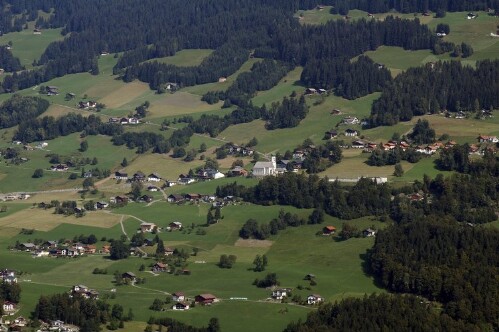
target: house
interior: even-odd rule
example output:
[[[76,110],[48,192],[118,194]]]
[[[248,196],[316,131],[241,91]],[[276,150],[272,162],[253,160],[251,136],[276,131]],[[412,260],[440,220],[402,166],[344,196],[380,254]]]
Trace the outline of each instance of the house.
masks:
[[[31,251],[37,249],[37,246],[35,244],[31,243],[22,243],[21,245],[20,243],[20,248],[23,250],[27,251]]]
[[[159,182],[161,181],[161,177],[156,173],[152,173],[147,176],[147,181],[150,182]]]
[[[337,137],[338,136],[338,132],[335,130],[329,130],[331,131],[326,131],[324,137],[324,139],[329,140]]]
[[[110,203],[115,204],[127,204],[129,199],[125,196],[117,196],[115,197],[111,197],[110,199]]]
[[[195,182],[196,180],[194,178],[187,176],[183,176],[185,175],[181,174],[178,180],[178,183],[184,185],[190,184]]]
[[[312,305],[319,304],[319,303],[324,301],[323,297],[317,294],[312,294],[307,297],[307,304]]]
[[[243,176],[247,176],[248,174],[248,173],[244,168],[240,166],[237,166],[232,169],[228,171],[228,176],[230,177]]]
[[[141,232],[145,233],[146,232],[150,233],[157,229],[157,225],[156,225],[153,223],[142,223],[140,226],[140,228]]]
[[[342,114],[341,110],[337,109],[333,109],[330,113],[332,114],[330,115],[338,115]]]
[[[33,30],[33,34],[37,35],[41,35],[42,31],[40,30],[42,29],[36,28]]]
[[[209,294],[201,294],[195,296],[195,302],[197,303],[204,304],[208,305],[218,301],[218,300],[215,295]]]
[[[220,77],[218,80],[219,83],[223,83],[227,81],[227,78],[225,77]]]
[[[167,197],[167,201],[171,203],[176,203],[180,202],[184,200],[184,197],[182,195],[178,194],[171,194]]]
[[[51,171],[66,171],[70,168],[65,164],[59,164],[57,165],[52,165],[50,168]]]
[[[177,185],[178,183],[177,181],[167,180],[166,179],[165,184],[167,187],[171,187]]]
[[[137,281],[136,280],[136,275],[134,273],[130,272],[126,272],[122,274],[122,278],[125,279],[129,280],[133,282]]]
[[[336,227],[332,226],[325,226],[323,229],[323,235],[329,236],[330,235],[334,234],[336,231]]]
[[[172,294],[172,297],[173,301],[185,301],[186,299],[185,294],[182,292],[176,292]]]
[[[345,136],[353,137],[358,136],[358,131],[353,129],[349,129],[351,128],[345,130]]]
[[[149,186],[148,185],[147,190],[151,192],[155,192],[159,191],[159,188],[155,186]]]
[[[48,86],[46,87],[47,95],[49,96],[56,95],[60,94],[59,93],[58,87],[54,86]]]
[[[353,149],[354,148],[361,148],[361,149],[365,148],[368,144],[369,143],[363,140],[356,140],[354,141],[353,141],[351,145]]]
[[[291,294],[291,289],[287,288],[279,288],[281,289],[277,289],[272,292],[272,298],[273,298],[277,300],[281,300],[285,298],[285,297],[289,297]]]
[[[128,119],[128,124],[135,125],[140,124],[140,119],[133,117],[129,118]]]
[[[149,203],[153,201],[153,197],[148,195],[143,195],[138,198],[138,201]]]
[[[277,166],[276,163],[276,157],[272,156],[270,162],[264,162],[260,161],[256,162],[253,168],[252,172],[253,176],[264,176],[275,175]]]
[[[467,18],[468,20],[473,19],[475,19],[478,15],[475,14],[471,12],[467,14]]]
[[[165,249],[165,256],[169,256],[173,255],[174,251],[175,250],[168,247],[166,248]]]
[[[477,138],[480,143],[498,143],[499,141],[498,137],[496,136],[491,136],[479,135],[479,137]]]
[[[181,310],[179,311],[188,310],[189,308],[189,304],[186,302],[176,302],[172,307],[173,310]]]
[[[127,125],[129,122],[128,118],[121,118],[119,122],[121,125]]]
[[[2,306],[4,312],[6,313],[15,311],[17,306],[16,305],[15,303],[9,301],[5,301]]]
[[[194,201],[199,200],[201,199],[201,195],[199,194],[186,194],[185,197],[186,200],[190,201]]]
[[[317,92],[318,91],[314,88],[308,88],[305,90],[305,94],[308,95],[316,94]]]
[[[43,247],[48,248],[56,248],[58,246],[58,242],[56,241],[47,241],[43,243]]]
[[[169,225],[169,229],[172,230],[178,230],[182,229],[182,223],[180,222],[171,222]]]
[[[368,229],[363,230],[363,236],[366,237],[373,237],[375,236],[377,231],[371,228],[366,228]]]
[[[117,180],[128,180],[128,175],[127,173],[123,173],[118,171],[116,171],[114,177]]]
[[[173,91],[177,90],[178,86],[178,84],[176,83],[172,83],[170,82],[165,84],[165,89],[168,91]]]
[[[139,171],[135,173],[132,178],[132,181],[143,182],[146,180],[146,177],[144,173],[140,171]]]
[[[103,201],[98,201],[100,202],[96,202],[94,206],[97,209],[103,209],[109,207],[109,204],[107,202]]]
[[[96,252],[96,246],[94,245],[85,245],[84,247],[83,245],[83,250],[85,254],[95,254]]]
[[[383,144],[382,149],[385,151],[390,151],[395,149],[397,145],[395,144],[397,143],[393,143],[390,142]]]
[[[168,264],[166,264],[159,262],[157,262],[153,265],[152,270],[154,272],[166,272],[168,269]]]
[[[344,118],[343,117],[342,123],[348,125],[355,125],[360,123],[360,120],[356,117],[348,116]]]
[[[464,112],[460,111],[456,113],[455,118],[456,119],[463,119],[467,116],[466,115]]]
[[[110,118],[109,118],[108,122],[111,123],[120,123],[121,118],[116,117],[112,117]]]
[[[438,37],[445,37],[447,34],[444,32],[437,32],[436,35]]]
[[[317,89],[317,90],[319,94],[323,94],[327,93],[327,90],[322,88],[321,88]]]

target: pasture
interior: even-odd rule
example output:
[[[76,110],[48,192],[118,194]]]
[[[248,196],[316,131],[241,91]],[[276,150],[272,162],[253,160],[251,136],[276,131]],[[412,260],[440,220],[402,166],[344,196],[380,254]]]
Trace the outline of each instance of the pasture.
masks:
[[[211,54],[214,51],[210,49],[185,49],[177,52],[172,56],[159,58],[148,60],[149,61],[156,61],[160,63],[163,63],[182,67],[197,66],[202,63],[203,60]]]

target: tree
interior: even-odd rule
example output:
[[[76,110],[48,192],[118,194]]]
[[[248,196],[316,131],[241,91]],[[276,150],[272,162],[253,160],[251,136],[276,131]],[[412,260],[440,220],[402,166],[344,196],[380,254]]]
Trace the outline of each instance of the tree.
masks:
[[[231,255],[227,256],[228,255],[224,254],[220,256],[220,258],[218,266],[221,268],[225,268],[230,269],[235,263],[237,258],[235,255]]]
[[[156,255],[160,256],[165,254],[165,249],[164,244],[162,240],[158,240],[156,250]]]
[[[347,222],[346,222],[342,224],[342,229],[339,234],[340,239],[345,240],[347,240],[353,237],[360,237],[361,234],[357,227],[354,226]]]
[[[80,149],[78,149],[82,152],[83,152],[87,151],[88,147],[88,142],[85,140],[83,140],[80,144]]]
[[[161,311],[163,308],[163,304],[164,304],[162,300],[157,298],[153,301],[153,302],[149,309],[156,311]]]
[[[435,141],[435,131],[431,128],[429,123],[426,119],[424,120],[419,119],[413,129],[411,133],[407,136],[411,139],[417,144],[426,144],[431,143]]]
[[[44,174],[43,169],[36,169],[33,174],[32,177],[35,178],[39,178],[43,177]]]
[[[311,224],[319,224],[323,222],[324,220],[324,211],[320,209],[314,209],[314,211],[312,213],[309,217],[308,223]]]
[[[111,243],[110,253],[110,257],[112,260],[116,260],[125,259],[129,256],[129,246],[122,241],[120,240],[116,240]]]
[[[396,163],[398,164],[395,164],[394,171],[393,175],[397,177],[399,177],[403,176],[404,172],[404,171],[401,164],[400,163]]]
[[[121,166],[124,167],[128,166],[128,162],[126,158],[123,158],[122,163],[121,161]]]
[[[218,318],[214,318],[216,317],[209,319],[208,329],[207,327],[207,332],[220,332],[221,330]]]
[[[257,254],[253,262],[254,266],[255,265],[253,270],[256,272],[260,272],[264,271],[268,263],[268,260],[266,255],[261,256]]]
[[[136,181],[132,183],[131,193],[133,200],[137,200],[141,195],[142,197],[142,191],[143,187],[141,183],[141,182]]]
[[[85,178],[82,184],[83,188],[86,190],[90,189],[89,188],[94,186],[94,178],[92,177],[88,177],[90,178]]]
[[[247,144],[248,147],[253,147],[257,145],[258,143],[258,141],[256,137],[253,137]]]
[[[207,146],[206,143],[202,142],[204,143],[201,143],[199,150],[200,153],[201,151],[201,153],[206,151],[207,150]]]

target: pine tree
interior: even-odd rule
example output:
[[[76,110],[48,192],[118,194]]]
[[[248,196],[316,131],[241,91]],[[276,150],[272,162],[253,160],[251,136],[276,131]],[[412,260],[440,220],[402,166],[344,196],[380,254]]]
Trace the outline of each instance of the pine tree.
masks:
[[[158,244],[157,242],[156,255],[161,256],[159,255],[164,255],[165,253],[165,249],[164,244],[162,240],[159,240]]]

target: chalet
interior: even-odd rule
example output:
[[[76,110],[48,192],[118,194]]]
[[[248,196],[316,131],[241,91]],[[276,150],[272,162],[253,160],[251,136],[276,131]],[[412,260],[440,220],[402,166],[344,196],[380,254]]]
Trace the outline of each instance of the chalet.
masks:
[[[23,149],[27,151],[33,151],[34,149],[34,147],[30,145],[27,144],[23,146]]]
[[[173,301],[185,301],[186,299],[185,294],[182,292],[176,292],[172,294],[172,297]]]
[[[437,32],[436,35],[438,37],[445,37],[447,34],[444,32]]]
[[[50,168],[51,171],[66,171],[70,168],[65,164],[59,164],[57,165],[52,165]]]
[[[272,292],[272,298],[273,298],[277,300],[281,300],[285,298],[285,297],[289,297],[291,294],[291,289],[287,288],[279,288],[281,289],[277,289]]]
[[[116,117],[113,117],[109,118],[108,122],[111,123],[120,123],[121,119],[121,118]]]
[[[248,174],[248,173],[244,168],[240,166],[237,166],[232,169],[228,171],[228,176],[230,177],[243,176],[247,176]]]
[[[330,235],[334,234],[336,231],[336,227],[332,226],[325,226],[323,229],[323,235],[329,236]]]
[[[41,35],[42,31],[40,30],[42,29],[36,28],[33,30],[33,34],[37,35]]]
[[[353,129],[349,129],[351,128],[345,130],[345,136],[353,137],[358,136],[358,131]]]
[[[449,141],[445,144],[444,148],[447,149],[449,149],[455,146],[456,144],[457,146],[457,142],[453,141]]]
[[[418,202],[424,200],[424,196],[418,193],[415,193],[408,195],[409,200],[412,202]]]
[[[49,96],[58,95],[59,93],[58,87],[54,86],[47,86],[46,91],[47,91],[47,95]]]
[[[160,263],[162,262],[158,262],[153,265],[152,270],[154,272],[167,272],[168,270],[168,264]]]
[[[188,303],[186,302],[176,302],[172,307],[173,310],[178,310],[182,311],[187,310],[190,308]]]
[[[165,84],[165,89],[168,91],[173,91],[177,90],[178,86],[178,85],[179,84],[170,82]]]
[[[78,107],[81,109],[95,108],[97,106],[97,102],[93,101],[81,101],[78,103]]]
[[[31,251],[37,249],[37,246],[35,244],[31,243],[22,243],[21,245],[20,243],[20,248],[23,250],[27,251]]]
[[[116,171],[114,175],[114,178],[117,180],[128,180],[128,175],[127,173],[123,173],[118,171]]]
[[[128,124],[135,125],[140,124],[140,119],[133,117],[129,118],[128,119]]]
[[[56,248],[58,246],[58,242],[56,241],[45,241],[42,245],[43,247],[48,248]]]
[[[305,94],[308,95],[312,95],[317,93],[317,90],[314,88],[308,88],[305,90]]]
[[[152,173],[147,176],[147,181],[150,182],[159,182],[161,181],[161,177],[156,173]]]
[[[469,154],[480,154],[480,148],[475,144],[471,144],[469,148]]]
[[[70,293],[71,295],[75,295],[77,294],[87,299],[97,299],[99,295],[99,292],[95,290],[91,289],[86,286],[82,285],[74,285]]]
[[[367,16],[369,17],[373,17],[375,16],[371,13],[367,13]]]
[[[178,194],[171,194],[167,197],[167,201],[171,203],[176,203],[180,202],[184,200],[184,197],[182,195]]]
[[[182,229],[182,223],[180,222],[171,222],[169,225],[169,229],[172,230],[178,230]]]
[[[121,125],[127,125],[129,122],[128,118],[121,118],[119,122]]]
[[[87,254],[95,254],[96,252],[96,246],[94,245],[85,245],[83,248],[84,253]]]
[[[312,294],[307,297],[307,304],[312,305],[318,304],[324,301],[323,297],[317,294]]]
[[[215,295],[209,294],[201,294],[196,296],[195,297],[195,302],[198,303],[208,305],[218,301],[218,300]]]
[[[103,201],[99,201],[97,202],[96,202],[94,206],[96,210],[97,209],[104,209],[110,206],[109,205],[107,202]]]
[[[5,301],[2,306],[3,312],[7,313],[15,311],[17,307],[15,303],[9,301]]]
[[[190,184],[195,182],[196,180],[190,176],[181,174],[178,179],[178,183],[184,185]]]
[[[375,236],[377,231],[371,228],[366,228],[368,229],[363,230],[363,236],[366,237],[373,237]]]
[[[326,131],[324,137],[324,139],[329,140],[337,137],[338,136],[338,132],[335,130],[329,130],[331,131]]]
[[[102,56],[106,56],[109,55],[109,52],[105,51],[103,51],[99,54]]]
[[[143,195],[138,198],[138,201],[149,203],[153,201],[153,197],[148,195]]]
[[[85,178],[89,178],[93,177],[93,172],[91,171],[86,171],[83,173],[83,177]]]
[[[135,173],[132,178],[132,181],[143,182],[146,180],[146,177],[144,173],[140,171],[139,171]]]
[[[256,162],[253,168],[252,172],[253,176],[264,176],[275,175],[277,166],[276,163],[276,157],[272,156],[270,162],[266,162],[260,161]]]
[[[382,149],[385,151],[389,151],[393,150],[397,147],[396,143],[393,143],[389,142],[384,144],[383,143]]]
[[[147,190],[151,192],[155,192],[159,191],[159,188],[155,186],[149,186],[148,185]]]
[[[211,169],[202,169],[197,172],[197,174],[198,178],[203,179],[217,179],[225,177],[225,175],[217,170]]]
[[[317,92],[320,94],[326,94],[327,92],[327,90],[325,89],[320,88],[316,90],[318,91]]]
[[[333,109],[330,113],[332,114],[330,115],[338,115],[342,114],[341,110],[337,109]]]
[[[141,232],[145,233],[146,232],[150,233],[157,229],[157,225],[153,223],[142,223],[140,226],[140,228]]]
[[[346,125],[355,125],[360,123],[360,120],[356,117],[348,116],[344,118],[343,117],[342,123]]]
[[[6,269],[0,271],[0,281],[11,284],[16,283],[17,283],[17,278],[15,274],[15,271]]]
[[[354,148],[358,148],[362,149],[366,147],[368,144],[369,143],[363,140],[356,140],[354,141],[353,141],[351,145],[353,149]]]
[[[496,136],[489,136],[481,135],[477,138],[480,143],[498,143],[499,141],[498,137]]]
[[[114,204],[127,204],[129,200],[128,197],[124,196],[115,196],[117,197],[112,197],[110,198],[110,202]]]
[[[404,151],[409,148],[410,148],[410,146],[407,142],[403,141],[402,140],[399,144],[399,147]]]
[[[100,252],[105,254],[109,254],[110,252],[111,246],[109,245],[105,245],[103,246],[102,247],[102,248]]]
[[[174,251],[175,250],[168,247],[166,248],[165,249],[165,256],[169,256],[173,255]]]
[[[130,272],[126,272],[122,274],[122,278],[126,280],[131,280],[129,281],[135,282],[136,280],[136,275],[134,273]]]
[[[179,183],[176,181],[171,180],[167,180],[166,179],[165,184],[167,187],[171,187],[176,185]]]
[[[220,77],[218,80],[219,83],[223,83],[227,81],[227,78],[225,77]]]
[[[199,194],[186,194],[185,197],[186,200],[191,201],[196,201],[201,199],[201,195]]]
[[[475,14],[471,12],[467,14],[467,18],[468,20],[475,19],[478,15]]]
[[[455,118],[456,119],[462,119],[466,118],[466,114],[464,112],[460,111],[456,113]]]

